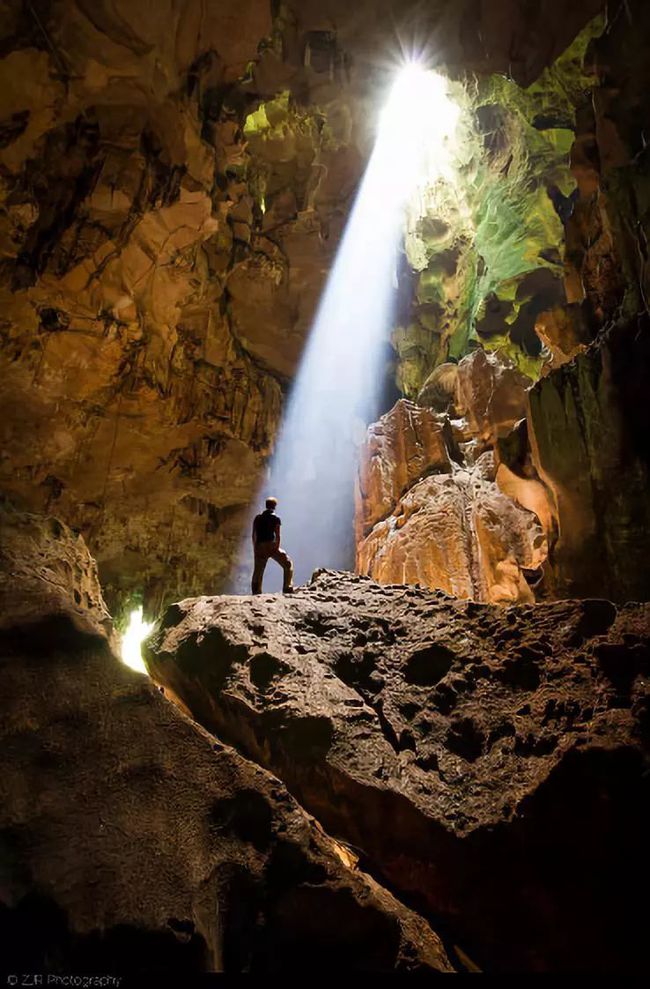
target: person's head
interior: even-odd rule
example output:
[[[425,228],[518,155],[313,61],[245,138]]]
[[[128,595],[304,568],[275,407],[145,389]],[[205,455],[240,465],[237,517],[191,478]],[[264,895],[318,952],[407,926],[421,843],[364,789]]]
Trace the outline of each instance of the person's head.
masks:
[[[277,506],[277,499],[273,497],[267,498],[265,503],[266,505],[266,509],[269,510],[274,511]]]

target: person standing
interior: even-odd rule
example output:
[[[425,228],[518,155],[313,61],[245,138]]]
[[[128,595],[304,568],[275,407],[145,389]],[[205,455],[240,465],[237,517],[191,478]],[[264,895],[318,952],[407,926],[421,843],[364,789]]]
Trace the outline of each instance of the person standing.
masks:
[[[270,497],[266,499],[266,507],[264,511],[256,516],[253,523],[252,538],[254,550],[254,570],[252,580],[252,594],[262,594],[262,581],[267,562],[271,558],[282,567],[284,575],[283,582],[283,593],[293,593],[293,563],[284,550],[280,549],[280,539],[281,521],[275,512],[277,505],[277,499]]]

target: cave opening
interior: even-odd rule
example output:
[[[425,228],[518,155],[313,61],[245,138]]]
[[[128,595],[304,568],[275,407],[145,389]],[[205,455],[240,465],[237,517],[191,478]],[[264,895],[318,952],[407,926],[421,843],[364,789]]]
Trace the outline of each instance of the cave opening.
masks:
[[[141,605],[129,611],[128,622],[121,636],[120,648],[122,661],[133,670],[146,674],[148,672],[142,657],[142,644],[154,627],[155,622],[146,622],[143,617],[143,606]]]

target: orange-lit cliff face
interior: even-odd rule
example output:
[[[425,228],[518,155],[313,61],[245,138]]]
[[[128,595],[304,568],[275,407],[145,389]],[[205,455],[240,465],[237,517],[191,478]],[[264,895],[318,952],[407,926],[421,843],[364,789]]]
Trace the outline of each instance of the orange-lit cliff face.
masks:
[[[436,368],[483,345],[533,377],[550,376],[540,395],[555,394],[554,368],[588,344],[619,310],[621,300],[643,292],[642,251],[636,240],[644,197],[635,195],[640,137],[630,107],[645,99],[630,59],[617,54],[634,48],[642,13],[590,23],[601,5],[584,3],[554,16],[552,6],[388,3],[378,5],[270,5],[264,0],[240,4],[171,3],[154,18],[137,4],[4,4],[1,132],[2,202],[2,486],[15,503],[32,510],[54,513],[82,531],[98,561],[103,585],[114,609],[131,593],[143,593],[150,613],[166,599],[222,587],[232,563],[245,514],[276,436],[284,400],[373,139],[374,120],[395,59],[396,38],[432,37],[439,62],[463,81],[474,144],[468,149],[462,181],[474,180],[470,227],[457,225],[455,212],[421,217],[401,278],[404,306],[385,373],[413,401]],[[541,459],[526,479],[541,485],[542,527],[551,522],[546,588],[571,586],[577,548],[562,548],[562,513],[567,511],[535,415]],[[491,447],[478,421],[484,412],[466,398],[457,410],[463,441]],[[492,204],[497,217],[512,212],[507,229],[492,234],[477,211],[502,186],[507,199]],[[525,411],[516,395],[498,438]],[[506,583],[524,587],[515,554]],[[447,587],[427,564],[427,582]],[[504,499],[523,486],[509,477]],[[504,90],[498,74],[510,72],[514,81]],[[571,519],[588,508],[572,501]]]

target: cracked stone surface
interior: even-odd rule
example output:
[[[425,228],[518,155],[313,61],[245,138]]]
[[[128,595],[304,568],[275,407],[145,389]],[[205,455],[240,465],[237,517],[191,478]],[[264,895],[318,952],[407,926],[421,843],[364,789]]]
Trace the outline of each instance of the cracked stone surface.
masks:
[[[639,963],[640,916],[634,904],[644,885],[637,868],[644,857],[648,777],[643,771],[649,739],[650,616],[647,605],[616,606],[600,600],[502,608],[453,600],[442,594],[405,586],[381,586],[366,578],[324,571],[289,599],[274,596],[193,598],[170,607],[146,646],[146,662],[153,678],[172,689],[198,720],[283,779],[293,794],[332,831],[357,847],[374,870],[429,915],[443,917],[465,950],[480,964],[503,971],[615,968]]]

